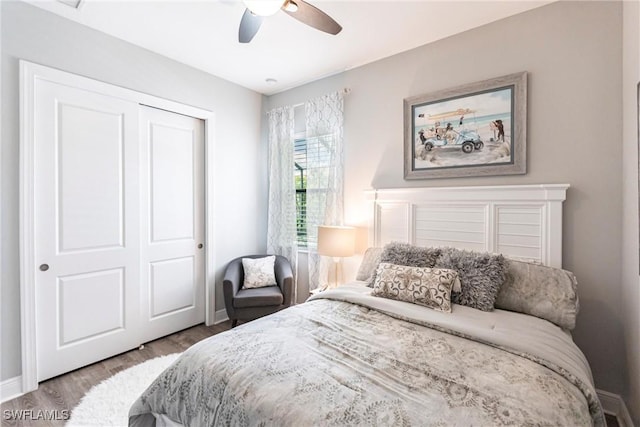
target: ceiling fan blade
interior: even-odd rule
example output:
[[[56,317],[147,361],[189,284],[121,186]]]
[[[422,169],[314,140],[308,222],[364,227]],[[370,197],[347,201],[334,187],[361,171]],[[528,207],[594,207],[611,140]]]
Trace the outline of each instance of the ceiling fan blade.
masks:
[[[291,2],[298,6],[296,11],[291,11],[284,8],[282,9],[291,16],[299,21],[317,29],[333,35],[338,34],[343,28],[333,19],[321,10],[310,4],[302,0],[292,0]]]
[[[251,41],[256,34],[260,27],[263,21],[263,17],[252,14],[249,9],[246,9],[242,17],[239,28],[239,43],[247,43]]]

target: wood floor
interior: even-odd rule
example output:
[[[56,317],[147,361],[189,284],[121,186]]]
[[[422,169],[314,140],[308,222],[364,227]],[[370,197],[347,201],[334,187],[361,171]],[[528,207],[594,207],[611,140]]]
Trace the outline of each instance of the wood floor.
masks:
[[[41,419],[35,420],[24,420],[9,419],[18,411],[41,410],[56,411],[56,418],[63,418],[65,412],[70,414],[73,408],[78,404],[85,393],[100,382],[125,369],[156,357],[183,351],[198,341],[231,328],[231,322],[227,321],[216,325],[208,327],[202,324],[146,344],[143,349],[136,349],[40,383],[37,390],[2,404],[2,426],[40,427],[55,426],[64,426],[65,420],[50,421]],[[35,414],[29,417],[35,418]]]
[[[197,342],[208,337],[227,330],[231,329],[231,322],[227,321],[216,325],[208,327],[202,324],[151,342],[144,345],[144,349],[138,349],[127,352],[114,357],[40,383],[38,390],[4,403],[0,406],[3,414],[1,426],[39,427],[56,426],[64,426],[65,420],[52,421],[42,420],[22,420],[8,419],[6,411],[37,410],[57,411],[62,415],[65,410],[70,414],[81,399],[93,386],[121,371],[145,361],[156,357],[183,351]],[[613,416],[606,415],[607,427],[618,427],[617,419]]]

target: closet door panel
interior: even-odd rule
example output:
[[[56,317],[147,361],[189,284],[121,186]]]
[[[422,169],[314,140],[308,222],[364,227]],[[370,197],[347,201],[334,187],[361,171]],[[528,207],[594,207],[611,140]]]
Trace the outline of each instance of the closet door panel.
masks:
[[[59,131],[56,158],[56,166],[59,172],[58,199],[59,236],[60,252],[117,247],[122,247],[124,243],[124,153],[123,116],[120,112],[91,110],[84,106],[62,103],[57,106]]]
[[[196,281],[195,261],[193,256],[179,258],[159,261],[150,263],[150,294],[153,298],[151,302],[150,318],[155,318],[186,309],[194,308],[196,304],[192,284]]]
[[[204,121],[182,115],[148,107],[141,107],[140,123],[142,147],[142,189],[147,195],[142,198],[146,203],[143,207],[141,248],[143,292],[149,303],[142,308],[144,333],[148,340],[190,327],[204,321],[205,306],[204,261]]]
[[[137,104],[106,95],[41,80],[36,85],[34,104],[35,206],[35,257],[38,268],[35,275],[37,322],[36,328],[38,380],[43,380],[128,350],[138,345],[140,293],[139,288],[139,242],[138,139]]]
[[[150,122],[149,127],[150,136],[147,142],[149,151],[151,204],[150,208],[151,222],[150,242],[155,243],[185,239],[190,240],[195,239],[194,220],[195,191],[194,174],[194,168],[196,143],[194,129],[173,127],[164,123]]]
[[[60,315],[60,344],[63,346],[71,344],[90,337],[97,337],[111,332],[123,330],[125,326],[124,305],[124,272],[122,268],[72,275],[58,278],[57,289],[61,307],[74,307],[74,310],[61,310]],[[87,319],[92,319],[88,323]]]

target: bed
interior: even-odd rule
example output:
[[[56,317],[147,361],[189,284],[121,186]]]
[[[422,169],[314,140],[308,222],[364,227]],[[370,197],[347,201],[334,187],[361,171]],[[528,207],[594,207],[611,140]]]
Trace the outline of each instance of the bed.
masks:
[[[207,426],[224,425],[435,425],[593,425],[606,426],[586,358],[570,338],[578,308],[575,276],[553,265],[561,251],[552,235],[562,223],[557,205],[564,198],[538,185],[527,198],[519,192],[516,200],[507,199],[505,188],[491,187],[483,201],[478,195],[434,196],[429,189],[375,193],[373,199],[373,244],[383,249],[370,249],[358,273],[359,280],[315,295],[304,303],[211,337],[193,346],[155,380],[130,409],[130,426],[165,425]],[[457,234],[445,237],[458,245],[416,245],[430,217],[440,229],[461,230],[442,221],[443,216],[418,214],[422,208],[450,209],[472,215],[483,211],[487,222],[479,225],[485,232],[484,247],[465,248]],[[381,295],[390,277],[409,272],[431,278],[448,296],[433,305]],[[491,245],[501,245],[504,253],[513,240],[500,239],[501,235],[515,235],[514,225],[521,224],[527,236],[535,235],[531,210],[538,213],[538,252],[520,243],[507,259]],[[483,307],[484,300],[469,292],[472,283],[492,283],[497,264],[502,267],[504,280],[489,308]],[[412,255],[421,262],[430,257],[429,266],[410,265]],[[407,211],[406,222],[398,221],[398,213]],[[454,217],[458,224],[469,223],[469,218]],[[456,272],[444,281],[441,275]],[[467,303],[474,298],[479,307]]]

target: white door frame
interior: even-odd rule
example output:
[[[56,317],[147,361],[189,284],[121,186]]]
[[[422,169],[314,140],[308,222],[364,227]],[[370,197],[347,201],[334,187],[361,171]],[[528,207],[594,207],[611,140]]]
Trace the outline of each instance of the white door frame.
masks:
[[[210,111],[135,91],[74,74],[29,62],[20,59],[20,236],[20,282],[22,393],[26,393],[37,389],[36,294],[35,281],[36,261],[34,255],[35,225],[34,174],[34,101],[36,93],[36,82],[41,79],[134,102],[152,107],[182,114],[203,120],[205,127],[205,297],[205,320],[207,325],[213,324],[215,312],[215,199],[214,195],[215,125],[215,114]]]

